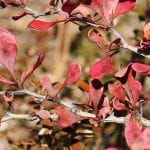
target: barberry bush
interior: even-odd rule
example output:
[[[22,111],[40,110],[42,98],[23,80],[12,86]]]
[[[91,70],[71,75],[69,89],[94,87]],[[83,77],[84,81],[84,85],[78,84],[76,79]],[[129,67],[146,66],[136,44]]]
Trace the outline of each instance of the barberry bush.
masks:
[[[1,124],[0,131],[1,135],[0,150],[13,149],[40,149],[69,150],[67,149],[80,150],[88,149],[95,150],[101,149],[114,150],[120,149],[143,150],[150,150],[150,122],[149,118],[150,96],[150,32],[149,11],[150,7],[148,1],[132,0],[49,0],[45,1],[15,0],[0,0],[0,18],[1,22],[0,33],[0,61],[1,65],[0,80],[0,116]],[[5,16],[5,12],[13,12]],[[3,16],[8,17],[5,21]],[[26,24],[24,29],[20,28]],[[26,34],[26,37],[21,35]]]

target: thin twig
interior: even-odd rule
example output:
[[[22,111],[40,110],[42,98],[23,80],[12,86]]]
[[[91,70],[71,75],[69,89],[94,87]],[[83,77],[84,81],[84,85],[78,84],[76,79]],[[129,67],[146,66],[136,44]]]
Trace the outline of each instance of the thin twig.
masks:
[[[39,118],[39,117],[27,114],[18,114],[10,113],[11,112],[7,113],[6,114],[1,120],[1,123],[14,119],[17,120],[28,120],[30,121],[37,120],[38,122]],[[113,115],[111,115],[108,117],[102,120],[103,123],[109,123],[107,122],[113,123],[124,124],[126,119],[126,117],[117,117],[112,114]],[[148,127],[150,127],[150,120],[144,119],[146,118],[141,118],[140,121],[142,124],[143,125],[144,125]],[[57,121],[58,117],[57,118],[57,114],[51,114],[51,119]],[[90,115],[89,118],[91,117]],[[78,115],[80,115],[79,113]],[[94,114],[93,115],[94,117]]]
[[[64,107],[68,110],[76,114],[77,115],[84,117],[91,118],[96,118],[96,115],[95,114],[83,111],[80,109],[70,101],[58,100],[58,99],[51,102],[53,102],[58,104]],[[23,90],[13,91],[9,91],[9,92],[14,94],[15,95],[28,95],[33,96],[39,99],[41,100],[39,101],[43,101],[44,99],[46,100],[50,100],[48,99],[47,98],[47,97],[37,93],[30,91],[26,89],[21,89]],[[123,123],[125,122],[125,117],[116,117],[113,115],[112,115],[102,121],[104,122],[108,122]],[[148,120],[144,118],[141,115],[140,119],[142,124],[146,126],[150,126],[150,120]],[[11,119],[27,118],[27,121],[30,117],[26,115],[27,116],[16,116],[15,114],[15,117],[11,115],[7,115],[7,119],[8,118],[14,117]],[[0,95],[4,95],[5,93],[5,91],[0,91]]]
[[[138,52],[138,48],[131,45],[127,43],[127,41],[123,38],[121,34],[113,28],[109,28],[108,30],[105,30],[111,32],[112,34],[121,40],[122,46],[124,49],[127,49],[133,52],[145,57],[150,59],[150,55],[145,54]],[[79,21],[85,23],[90,26],[96,28],[105,29],[107,28],[102,25],[99,25],[85,21],[79,18]]]
[[[109,122],[112,123],[124,124],[126,120],[126,117],[117,117],[112,114],[113,115],[111,115],[102,121],[105,123]],[[142,117],[140,117],[139,121],[140,121],[142,125],[144,125],[148,127],[150,127],[150,120],[148,120]],[[139,117],[138,116],[138,118],[139,118]]]
[[[59,104],[67,109],[72,112],[83,117],[95,118],[96,117],[95,114],[90,114],[92,113],[85,112],[77,108],[79,107],[75,106],[72,102],[71,104],[71,101],[66,101],[55,99],[56,100],[52,100],[50,101],[58,104]],[[13,91],[9,91],[10,95],[29,95],[35,97],[37,100],[38,98],[38,101],[42,102],[44,100],[49,100],[46,96],[30,91],[26,89],[21,89],[23,90]],[[4,91],[0,91],[0,95],[5,95],[6,92]]]
[[[128,44],[126,40],[121,36],[123,35],[119,35],[121,34],[113,28],[112,28],[108,30],[110,31],[110,32],[118,38],[120,38],[122,43],[123,48],[126,49],[127,49],[138,54],[150,59],[150,55],[146,55],[138,52],[138,48],[135,47]]]
[[[145,57],[150,59],[150,54],[147,55],[147,54],[142,53],[138,52],[138,48],[135,47],[127,43],[127,41],[123,38],[121,34],[113,28],[109,28],[108,32],[109,31],[110,32],[118,38],[120,38],[122,43],[122,45],[124,49],[127,49],[133,52]],[[39,18],[37,17],[44,16],[57,14],[62,11],[61,10],[59,7],[57,10],[52,10],[48,12],[38,12],[25,5],[24,5],[19,8],[21,8],[30,13],[31,13],[31,15],[35,18]],[[92,23],[79,18],[78,18],[80,22],[82,22],[92,27],[97,28],[105,29],[105,27],[103,26]],[[75,23],[74,21],[73,23]]]
[[[23,6],[25,7],[20,7],[22,8],[26,11],[32,14],[33,17],[36,18],[43,16],[45,16],[57,14],[61,11],[59,10],[52,10],[48,12],[38,12],[34,10],[27,6]]]
[[[13,119],[18,120],[24,120],[22,119],[32,121],[34,120],[36,120],[40,119],[36,116],[34,116],[27,114],[16,114],[9,112],[8,111],[2,119],[1,119],[0,123],[2,123]]]

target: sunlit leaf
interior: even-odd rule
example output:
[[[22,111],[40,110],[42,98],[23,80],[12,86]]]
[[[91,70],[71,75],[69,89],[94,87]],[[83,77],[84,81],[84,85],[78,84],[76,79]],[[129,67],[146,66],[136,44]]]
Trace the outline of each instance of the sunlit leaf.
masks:
[[[49,112],[50,111],[44,110],[39,110],[34,113],[37,115],[42,119],[49,119],[51,116]]]
[[[13,82],[7,79],[2,76],[0,76],[0,82],[8,85],[13,85]]]
[[[67,85],[73,84],[75,82],[80,78],[81,72],[81,68],[79,64],[73,63],[74,64],[70,64],[68,68],[67,76],[65,81],[64,84]]]
[[[29,68],[22,73],[21,78],[21,83],[23,84],[27,78],[28,78],[32,75],[36,68],[40,66],[43,61],[45,57],[45,53],[41,52],[38,56],[38,57],[35,63]]]
[[[99,103],[100,103],[104,88],[103,90],[103,88],[99,80],[97,79],[95,79],[91,81],[89,88],[89,95],[90,105],[91,103],[94,107],[95,112],[97,112]]]
[[[135,70],[137,72],[142,73],[146,73],[150,71],[150,65],[146,65],[141,63],[133,63],[132,66],[133,70]]]
[[[0,29],[0,63],[2,63],[9,71],[14,78],[15,78],[14,68],[15,58],[16,60],[17,49],[15,36],[10,32],[9,31],[4,29]]]
[[[58,124],[63,128],[70,126],[75,123],[83,119],[84,119],[84,118],[75,114],[68,110],[64,110],[66,109],[60,107],[56,107],[55,109],[58,115]]]
[[[114,71],[114,68],[112,62],[112,58],[110,57],[106,57],[108,58],[105,58],[97,62],[90,67],[90,76],[95,79],[101,78],[105,75],[109,73]]]
[[[120,100],[125,100],[126,96],[125,90],[124,89],[121,83],[119,81],[113,84],[109,84],[108,88],[110,93],[115,97]]]
[[[127,143],[129,147],[133,147],[132,146],[135,140],[139,138],[141,135],[141,126],[137,120],[135,119],[137,118],[132,118],[134,117],[130,118],[130,120],[126,123],[125,127],[125,131],[124,135],[125,133],[125,138]]]
[[[51,92],[53,90],[51,81],[50,81],[49,77],[45,75],[46,76],[42,76],[40,79],[40,83],[44,89],[45,89]]]
[[[28,24],[28,28],[33,28],[31,29],[39,30],[40,31],[49,29],[51,27],[55,26],[57,23],[65,21],[63,20],[55,21],[53,22],[49,22],[38,20],[33,20]]]

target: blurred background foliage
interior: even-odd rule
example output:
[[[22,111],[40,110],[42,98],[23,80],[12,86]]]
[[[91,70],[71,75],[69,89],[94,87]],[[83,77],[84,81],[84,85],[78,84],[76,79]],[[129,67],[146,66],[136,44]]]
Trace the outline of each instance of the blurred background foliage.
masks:
[[[77,25],[72,23],[64,24],[60,24],[46,31],[35,31],[27,28],[28,23],[33,19],[29,16],[25,17],[17,21],[11,20],[12,16],[18,14],[21,9],[8,7],[4,9],[0,9],[0,28],[4,28],[9,30],[15,35],[17,40],[18,52],[15,67],[16,73],[19,78],[24,69],[30,66],[36,58],[38,53],[42,51],[46,53],[46,57],[43,63],[26,83],[26,87],[32,90],[40,92],[39,80],[42,75],[48,75],[52,82],[63,82],[67,70],[66,70],[69,63],[76,62],[82,66],[82,74],[81,79],[88,82],[89,80],[89,74],[88,76],[89,66],[91,65],[96,61],[106,56],[99,47],[95,44],[89,41],[87,36],[89,28],[80,32]],[[0,130],[0,150],[23,149],[39,150],[56,149],[60,150],[74,143],[81,141],[81,147],[86,150],[102,150],[110,146],[114,146],[120,149],[124,150],[128,149],[125,143],[123,132],[124,126],[110,123],[95,128],[90,125],[85,121],[82,121],[82,123],[76,124],[71,127],[61,130],[49,128],[48,132],[54,133],[50,135],[39,136],[38,134],[40,126],[35,126],[34,122],[18,121],[9,121],[9,125],[7,122],[1,125]],[[137,4],[134,10],[126,14],[119,17],[115,20],[115,27],[129,43],[138,45],[143,36],[142,32],[142,28],[146,22],[150,19],[150,0],[137,0]],[[126,50],[117,53],[114,63],[116,70],[121,63],[124,67],[130,62],[138,61],[150,64],[149,60],[145,58]],[[65,98],[80,99],[87,100],[88,96],[81,91],[74,85],[70,88],[67,88],[62,95]],[[48,6],[49,0],[28,0],[27,5],[37,11],[44,11]],[[22,100],[22,98],[16,98],[16,100],[13,104],[14,110],[18,113],[23,112],[21,113],[27,112],[29,108],[26,105]],[[138,75],[139,80],[143,83],[143,95],[150,98],[150,79]],[[143,106],[145,118],[150,119],[150,113],[149,108],[150,104]],[[44,17],[39,18],[42,20],[50,21],[58,19],[57,15]],[[1,64],[0,71],[3,76],[10,78],[9,74],[5,68]],[[103,31],[99,31],[110,40],[114,40],[113,36]],[[3,114],[5,105],[0,101],[0,114]],[[9,88],[0,83],[0,90]],[[103,83],[109,80],[113,80],[109,76],[104,79]],[[46,142],[49,146],[48,149],[45,145]]]

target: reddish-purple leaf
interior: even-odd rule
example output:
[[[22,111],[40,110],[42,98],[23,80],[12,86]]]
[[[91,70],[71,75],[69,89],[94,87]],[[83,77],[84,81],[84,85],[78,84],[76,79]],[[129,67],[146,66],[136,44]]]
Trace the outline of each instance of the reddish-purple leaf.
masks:
[[[150,43],[150,21],[146,23],[143,28],[144,38],[146,40]]]
[[[103,51],[104,49],[104,52],[108,52],[109,48],[109,47],[111,43],[106,39],[95,29],[91,29],[90,31],[89,29],[88,35],[88,39],[89,37],[90,41],[94,42],[99,46],[100,46]]]
[[[147,72],[142,74],[142,75],[150,77],[150,71]]]
[[[118,0],[111,1],[109,0],[101,1],[103,0],[92,0],[92,2],[90,6],[87,6],[90,8],[94,11],[98,13],[100,17],[104,20],[107,25],[111,25],[110,24],[113,18],[112,17],[112,13],[113,13],[118,1]]]
[[[22,73],[21,78],[21,83],[23,84],[27,78],[31,76],[37,67],[41,66],[40,65],[43,61],[45,57],[45,53],[40,53],[38,56],[37,60],[36,60],[35,64],[32,64],[34,65],[30,67],[32,68],[29,68]]]
[[[42,119],[49,119],[51,116],[49,112],[50,111],[44,110],[39,110],[34,113],[37,115]]]
[[[139,99],[140,95],[142,91],[142,87],[141,83],[137,80],[133,80],[132,82],[131,80],[130,86],[131,92],[132,90],[133,101],[133,105],[137,106],[136,105],[136,103]]]
[[[13,95],[8,97],[6,96],[4,96],[4,100],[7,102],[12,102],[14,100],[14,96]]]
[[[113,147],[109,147],[104,150],[120,150],[117,148]]]
[[[89,86],[89,100],[90,104],[92,104],[94,108],[95,112],[97,112],[98,108],[98,104],[100,103],[103,92],[103,87],[101,87],[101,84],[99,80],[98,79],[94,79],[93,82],[92,80]]]
[[[138,139],[141,135],[141,127],[138,121],[134,118],[130,118],[130,120],[126,123],[125,128],[125,138],[127,143],[130,148],[132,147],[136,139]]]
[[[43,61],[45,57],[45,53],[44,52],[40,52],[42,53],[39,53],[38,57],[34,65],[33,66],[34,70],[38,67],[40,66]]]
[[[106,119],[106,116],[112,113],[112,108],[110,107],[110,103],[108,97],[104,97],[103,106],[99,111],[99,116],[102,116],[104,120],[105,117]]]
[[[119,78],[123,78],[127,73],[130,68],[131,64],[131,63],[126,66],[128,67],[121,67],[119,68],[117,74],[116,72],[115,77]]]
[[[9,31],[4,29],[0,29],[0,63],[2,63],[9,71],[14,78],[15,78],[14,68],[14,64],[16,57],[17,49],[15,36],[10,32]]]
[[[142,86],[140,82],[133,77],[132,73],[129,73],[128,79],[128,83],[131,94],[132,97],[130,98],[132,102],[133,106],[136,106],[136,104],[139,99],[139,97],[142,91]]]
[[[49,29],[51,27],[55,26],[57,23],[65,21],[63,20],[55,21],[53,22],[49,22],[38,20],[33,20],[28,24],[28,28],[33,28],[31,29],[39,30],[40,31]]]
[[[96,79],[101,78],[108,73],[115,71],[114,70],[114,68],[112,62],[112,58],[110,57],[106,57],[108,58],[105,58],[97,62],[90,67],[90,75],[91,77]]]
[[[108,88],[110,93],[115,97],[120,100],[125,100],[126,96],[125,90],[124,89],[121,83],[119,81],[113,84],[109,84]]]
[[[132,65],[132,69],[136,71],[137,72],[142,73],[146,73],[150,71],[150,66],[148,65],[147,65],[140,63],[133,63]]]
[[[99,34],[99,32],[95,29],[91,29],[90,31],[89,29],[88,36],[90,40],[91,41],[97,43],[99,42],[99,36],[101,36],[101,34]]]
[[[114,12],[113,16],[116,17],[118,16],[126,13],[133,9],[136,3],[136,0],[119,0],[118,4],[115,10],[115,14]]]
[[[15,7],[18,7],[23,5],[28,1],[26,0],[1,0],[7,5],[11,5]]]
[[[122,14],[126,13],[132,9],[135,5],[136,0],[112,0],[114,1],[110,0],[106,0],[102,1],[103,0],[92,0],[92,2],[90,6],[86,6],[90,8],[99,14],[101,18],[105,21],[106,25],[110,25],[114,18]]]
[[[73,63],[74,64],[70,64],[68,68],[67,77],[64,83],[65,85],[69,85],[74,83],[75,82],[80,78],[81,72],[81,68],[79,64]]]
[[[68,0],[63,4],[62,9],[63,11],[69,13],[70,14],[74,9],[80,5],[82,1],[80,0]]]
[[[2,76],[0,76],[0,82],[1,82],[8,85],[13,85],[15,83],[7,79]]]
[[[146,127],[142,133],[141,137],[143,141],[143,145],[142,143],[143,147],[142,145],[143,149],[144,150],[149,150],[150,148],[150,141],[149,143],[150,139],[150,127],[147,127],[147,129]]]
[[[117,110],[125,110],[126,108],[124,104],[119,101],[119,98],[118,100],[115,96],[112,101],[113,103],[113,108]]]
[[[81,120],[86,119],[80,116],[76,115],[73,113],[69,111],[64,109],[65,108],[58,107],[56,108],[55,109],[58,115],[58,124],[63,128],[70,126],[75,123]]]

